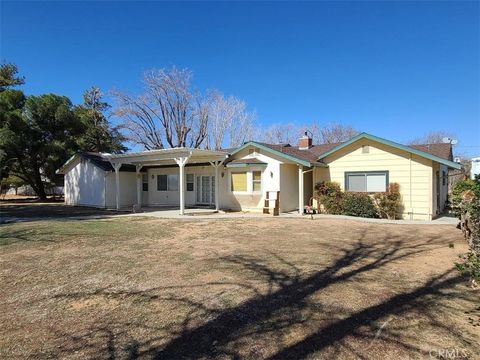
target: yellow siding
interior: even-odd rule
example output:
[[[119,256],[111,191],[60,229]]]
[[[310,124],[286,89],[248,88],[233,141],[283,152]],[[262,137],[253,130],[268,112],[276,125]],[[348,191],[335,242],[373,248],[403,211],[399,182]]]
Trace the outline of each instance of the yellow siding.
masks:
[[[355,171],[389,171],[389,183],[395,182],[400,185],[403,206],[402,213],[404,219],[430,220],[432,216],[432,187],[433,161],[411,154],[411,161],[409,153],[366,139],[362,139],[339,151],[327,157],[324,161],[328,164],[329,168],[316,168],[315,181],[331,181],[339,183],[344,190],[344,172]],[[369,145],[369,153],[362,153],[362,145]]]

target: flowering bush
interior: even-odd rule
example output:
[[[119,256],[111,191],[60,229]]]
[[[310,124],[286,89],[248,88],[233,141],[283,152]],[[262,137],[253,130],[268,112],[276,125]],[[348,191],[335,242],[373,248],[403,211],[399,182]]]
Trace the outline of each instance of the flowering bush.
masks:
[[[396,219],[396,215],[401,205],[401,201],[400,188],[399,184],[395,183],[390,183],[387,191],[385,192],[375,193],[373,196],[373,200],[376,206],[381,217],[392,219]]]

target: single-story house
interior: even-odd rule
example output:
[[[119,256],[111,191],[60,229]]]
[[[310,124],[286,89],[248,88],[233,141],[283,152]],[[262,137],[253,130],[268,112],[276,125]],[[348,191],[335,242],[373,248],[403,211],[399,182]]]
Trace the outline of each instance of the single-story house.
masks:
[[[343,143],[314,145],[308,135],[301,137],[297,146],[286,144],[269,144],[251,141],[235,149],[216,151],[199,149],[179,148],[155,150],[121,154],[77,153],[58,172],[65,175],[65,203],[71,205],[80,205],[119,209],[134,206],[179,206],[181,215],[186,207],[205,206],[233,210],[275,212],[302,211],[312,198],[315,184],[322,181],[331,181],[339,183],[343,190],[369,193],[385,191],[390,183],[399,183],[402,200],[402,218],[429,220],[443,212],[447,199],[449,169],[460,169],[461,165],[452,161],[451,144],[402,145],[364,132]]]

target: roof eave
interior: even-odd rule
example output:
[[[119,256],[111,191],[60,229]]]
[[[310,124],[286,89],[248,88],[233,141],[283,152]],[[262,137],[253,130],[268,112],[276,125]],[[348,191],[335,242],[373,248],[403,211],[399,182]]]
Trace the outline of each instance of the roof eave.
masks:
[[[246,148],[250,146],[254,146],[266,151],[270,153],[284,158],[297,163],[304,166],[310,167],[313,165],[309,162],[292,156],[276,150],[272,149],[261,144],[253,141],[249,141],[231,153],[230,155],[233,155]]]
[[[65,175],[65,171],[66,169],[70,164],[76,157],[80,156],[78,153],[73,155],[60,167],[60,168],[55,171],[55,174],[64,175]]]
[[[402,150],[431,160],[447,166],[454,169],[461,169],[462,165],[449,160],[445,159],[439,157],[420,150],[415,149],[401,144],[366,133],[362,133],[353,137],[349,140],[343,143],[338,145],[326,152],[322,154],[318,157],[318,160],[324,159],[326,157],[338,151],[363,138],[364,138],[381,143],[385,145],[391,146]]]

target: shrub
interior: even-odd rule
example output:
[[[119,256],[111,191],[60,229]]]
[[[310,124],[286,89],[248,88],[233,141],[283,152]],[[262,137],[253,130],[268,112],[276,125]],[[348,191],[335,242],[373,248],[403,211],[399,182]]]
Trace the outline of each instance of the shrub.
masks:
[[[468,191],[472,191],[476,195],[477,199],[480,199],[480,182],[478,178],[476,180],[468,179],[461,181],[456,184],[452,190],[451,200],[452,208],[456,216],[460,216],[461,210],[461,204],[463,200],[463,194]]]
[[[319,197],[320,202],[323,206],[325,211],[329,214],[343,214],[343,209],[342,205],[343,199],[343,193],[339,184],[334,182],[330,182],[321,182],[316,184],[315,188]]]
[[[478,177],[474,180],[465,180],[456,184],[452,192],[452,203],[455,212],[460,219],[459,226],[470,248],[470,252],[462,256],[462,262],[456,265],[461,272],[469,274],[473,284],[480,280],[480,178]]]
[[[375,193],[373,196],[373,200],[378,210],[379,216],[390,219],[396,219],[396,215],[401,204],[400,186],[396,183],[390,183],[387,191],[385,192]]]
[[[473,282],[480,282],[480,255],[473,251],[470,251],[466,254],[459,256],[461,260],[459,263],[455,263],[456,268],[463,274],[469,275]]]
[[[343,199],[342,205],[343,209],[343,214],[353,216],[365,217],[370,218],[374,218],[378,217],[378,214],[372,199],[368,194],[364,193],[358,193],[348,192],[344,194]]]

